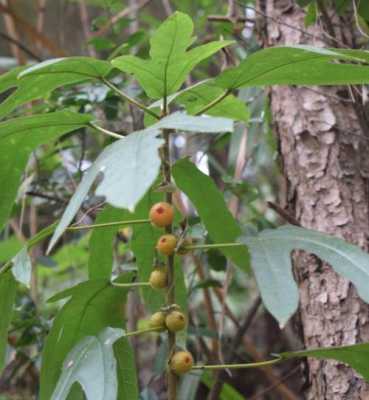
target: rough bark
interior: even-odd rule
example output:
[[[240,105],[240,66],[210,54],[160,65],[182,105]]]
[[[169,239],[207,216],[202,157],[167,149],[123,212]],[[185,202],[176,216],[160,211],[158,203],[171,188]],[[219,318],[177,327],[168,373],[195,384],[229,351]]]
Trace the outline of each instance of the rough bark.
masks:
[[[347,88],[274,87],[270,91],[271,106],[276,131],[279,137],[281,161],[286,182],[284,197],[285,205],[304,227],[339,236],[368,250],[369,221],[368,216],[369,207],[368,186],[369,166],[368,147],[369,131],[360,113],[360,106],[354,104]],[[300,313],[303,336],[306,347],[318,347],[351,344],[369,340],[369,307],[358,298],[355,288],[346,280],[334,273],[330,266],[309,255],[299,253],[296,257],[295,269],[300,289]],[[293,44],[310,44],[323,47],[332,46],[326,32],[333,28],[338,42],[353,46],[354,22],[336,17],[330,27],[321,20],[315,26],[304,28],[304,10],[290,2],[279,0],[267,0],[258,2],[261,11],[274,19],[265,19],[266,46]],[[308,385],[306,398],[317,400],[344,400],[369,399],[369,387],[352,369],[337,362],[309,360],[307,373]],[[305,34],[300,30],[307,30],[311,35]],[[331,17],[333,10],[328,10]]]

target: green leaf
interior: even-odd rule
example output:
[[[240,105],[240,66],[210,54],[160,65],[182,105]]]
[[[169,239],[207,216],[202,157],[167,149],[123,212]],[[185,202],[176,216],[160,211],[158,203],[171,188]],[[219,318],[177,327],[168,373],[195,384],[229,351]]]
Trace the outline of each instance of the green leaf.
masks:
[[[47,96],[50,92],[59,87],[69,84],[74,84],[93,79],[98,79],[108,74],[112,68],[109,62],[99,60],[87,57],[72,57],[68,58],[63,58],[48,60],[23,70],[20,74],[18,69],[18,77],[17,81],[11,80],[11,86],[16,86],[17,90],[8,97],[5,101],[0,104],[0,118],[13,110],[17,107],[33,100]]]
[[[23,284],[28,287],[30,287],[32,267],[32,263],[30,258],[28,254],[28,249],[26,244],[16,255],[12,260],[13,264],[11,270],[15,279],[19,282]]]
[[[0,123],[0,146],[2,154],[0,158],[0,186],[8,189],[2,192],[0,199],[0,229],[3,227],[11,211],[14,202],[21,177],[31,153],[39,146],[56,139],[64,134],[80,128],[87,125],[91,118],[90,116],[65,111],[13,119]]]
[[[98,228],[93,229],[89,243],[89,249],[90,249],[88,265],[89,277],[91,279],[110,279],[113,265],[113,245],[117,232],[117,226],[110,227]],[[128,211],[107,206],[97,217],[95,222],[96,224],[113,222],[116,221],[129,219],[131,215]]]
[[[186,158],[176,162],[172,171],[175,182],[179,189],[183,191],[189,198],[195,207],[212,240],[217,243],[232,242],[236,240],[241,234],[241,230],[239,226],[228,209],[223,196],[210,177],[204,174],[192,163]],[[236,247],[232,248],[222,248],[221,251],[235,263],[238,267],[247,272],[249,269],[249,257],[247,249],[242,247]]]
[[[245,397],[238,392],[238,391],[228,384],[225,383],[222,387],[222,389],[220,395],[220,400],[245,400]],[[201,378],[201,381],[210,389],[214,383],[214,379],[212,375],[207,371],[206,371],[202,374]]]
[[[107,327],[120,328],[124,326],[123,306],[126,300],[127,289],[113,287],[108,280],[92,280],[80,284],[70,289],[65,290],[48,301],[55,301],[60,300],[66,297],[71,297],[58,313],[53,322],[51,330],[46,340],[42,356],[41,377],[40,400],[49,400],[55,389],[56,384],[62,371],[63,362],[65,357],[78,342],[86,336],[95,336],[103,329]],[[126,275],[120,282],[130,282],[132,277],[131,273]]]
[[[178,93],[174,100],[177,104],[178,103],[186,108],[187,113],[192,114],[196,114],[202,110],[206,106],[224,93],[224,90],[215,85],[214,81],[209,80],[192,86]],[[250,114],[245,102],[244,102],[232,95],[228,95],[219,103],[205,112],[207,115],[224,117],[245,122],[248,122]]]
[[[216,133],[229,132],[233,131],[233,120],[226,118],[215,117],[201,116],[194,116],[188,115],[183,112],[176,112],[171,114],[164,118],[150,128],[173,129],[182,131],[186,131],[202,133]]]
[[[331,85],[354,84],[363,84],[369,82],[369,66],[359,64],[360,60],[367,61],[362,51],[358,50],[342,51],[338,49],[331,49],[316,48],[309,46],[296,46],[292,47],[276,47],[261,50],[249,56],[236,67],[225,71],[216,78],[215,82],[218,86],[229,89],[234,89],[249,86],[282,85]],[[346,61],[340,64],[336,61]]]
[[[130,55],[122,56],[112,60],[112,64],[117,68],[125,72],[132,73],[139,82],[149,97],[156,99],[166,97],[179,89],[192,69],[200,62],[226,46],[232,43],[231,41],[224,41],[212,42],[192,49],[187,51],[188,47],[193,43],[194,39],[192,36],[193,30],[193,24],[191,19],[188,15],[178,12],[176,12],[165,21],[158,29],[150,41],[150,59],[146,60]]]
[[[369,263],[369,255],[359,248],[340,239],[326,234],[294,226],[286,226],[271,230],[265,230],[255,237],[249,236],[242,238],[242,242],[248,246],[251,254],[252,265],[265,306],[279,322],[283,326],[297,309],[298,303],[298,289],[292,274],[291,252],[297,249],[306,251],[319,257],[330,264],[336,272],[349,280],[355,285],[359,295],[364,301],[369,302],[369,287],[367,283],[369,279],[369,271],[367,267]]]
[[[8,340],[8,330],[12,315],[16,292],[16,282],[10,270],[5,273],[0,275],[0,312],[1,316],[0,321],[0,371],[4,368],[4,363],[5,351],[7,346]]]
[[[96,336],[87,336],[77,343],[67,356],[63,366],[63,370],[51,399],[52,400],[66,400],[72,386],[75,382],[79,383],[83,389],[87,400],[116,400],[118,395],[117,368],[117,363],[114,356],[113,347],[114,343],[124,335],[124,331],[120,329],[106,328]]]
[[[368,361],[369,357],[369,343],[361,343],[363,344],[358,344],[346,346],[315,349],[310,349],[301,351],[289,352],[284,352],[278,355],[285,359],[308,357],[312,357],[320,359],[333,359],[347,364],[357,371],[369,383],[369,365]]]
[[[118,396],[117,400],[138,399],[139,397],[138,381],[137,377],[134,351],[132,347],[126,337],[123,337],[114,344],[114,351],[117,364],[118,384],[119,382],[118,391]]]
[[[69,203],[56,229],[48,247],[48,251],[50,251],[74,217],[98,175],[103,172],[104,176],[102,181],[98,185],[95,192],[97,196],[104,196],[107,202],[115,207],[126,208],[133,211],[137,204],[157,177],[161,163],[158,152],[159,147],[163,144],[163,140],[158,138],[159,130],[152,127],[145,130],[136,132],[124,138],[117,141],[105,148],[84,176],[81,182]]]
[[[0,262],[6,262],[13,258],[15,254],[19,252],[22,248],[22,243],[14,236],[13,236],[8,239],[0,242]]]
[[[17,78],[20,72],[24,70],[27,67],[22,66],[14,68],[8,72],[5,73],[0,75],[0,93],[4,92],[16,86],[18,82]]]

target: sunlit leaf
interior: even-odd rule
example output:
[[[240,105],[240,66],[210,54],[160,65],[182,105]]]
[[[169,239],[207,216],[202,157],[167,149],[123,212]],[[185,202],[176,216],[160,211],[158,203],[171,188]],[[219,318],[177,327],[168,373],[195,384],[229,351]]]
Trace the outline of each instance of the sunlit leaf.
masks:
[[[69,84],[79,83],[88,80],[101,78],[109,73],[112,68],[109,62],[99,60],[87,57],[70,57],[68,58],[63,58],[48,60],[30,67],[21,71],[17,69],[18,75],[16,80],[9,78],[13,78],[14,70],[8,75],[7,86],[4,88],[16,87],[16,90],[0,104],[0,118],[13,110],[17,107],[33,100],[47,96],[50,92],[59,87]],[[0,80],[0,91],[4,90],[1,85],[1,77]]]
[[[180,12],[176,12],[165,21],[158,29],[153,36],[150,42],[150,59],[146,60],[130,55],[122,56],[112,60],[112,64],[120,70],[133,74],[149,97],[157,99],[167,96],[177,91],[181,86],[190,72],[198,63],[207,58],[232,42],[226,41],[211,42],[189,50],[187,50],[194,40],[192,36],[193,30],[193,22],[189,16]]]

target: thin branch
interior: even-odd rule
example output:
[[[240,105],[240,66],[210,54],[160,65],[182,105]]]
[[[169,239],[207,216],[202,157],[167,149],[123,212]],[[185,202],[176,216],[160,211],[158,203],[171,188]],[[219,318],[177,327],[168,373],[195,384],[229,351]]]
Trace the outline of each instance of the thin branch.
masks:
[[[40,62],[41,60],[42,62],[42,58],[36,54],[34,52],[19,41],[16,39],[3,32],[0,32],[0,37],[1,37],[5,40],[15,45],[16,46],[26,54],[31,57],[35,60]]]
[[[41,44],[50,51],[50,53],[58,57],[66,55],[65,51],[56,46],[52,41],[42,34],[38,32],[39,31],[26,20],[15,13],[8,7],[0,3],[0,12],[6,14],[10,15],[13,19],[18,25],[20,29],[25,33],[29,34],[32,40]]]
[[[89,126],[102,133],[109,136],[113,137],[117,139],[122,139],[124,136],[106,129],[99,126],[91,122],[90,121]]]
[[[242,339],[251,325],[254,319],[261,304],[262,304],[260,296],[258,296],[254,301],[249,310],[243,322],[239,328],[232,342],[228,357],[226,362],[231,363],[235,360],[238,348],[242,342]],[[214,400],[218,399],[223,386],[226,375],[226,371],[219,371],[216,375],[214,379],[215,381],[212,387],[208,396],[208,400]]]
[[[270,201],[268,201],[267,204],[268,207],[272,209],[278,214],[285,220],[291,224],[297,226],[301,226],[301,225],[298,220],[291,215],[278,205]]]
[[[353,7],[355,19],[355,23],[358,30],[365,38],[369,38],[369,35],[363,31],[363,30],[360,25],[359,18],[359,16],[355,0],[352,0]]]
[[[203,288],[204,300],[204,304],[207,312],[207,316],[210,330],[214,332],[218,331],[217,323],[215,317],[214,309],[210,294],[209,288],[205,287]],[[194,255],[191,256],[196,267],[196,271],[201,281],[205,281],[205,275],[204,271],[203,266],[199,258]],[[212,351],[217,355],[219,351],[219,345],[218,338],[212,338]]]
[[[149,114],[155,118],[159,120],[160,116],[150,109],[127,94],[122,91],[109,81],[105,78],[101,78],[101,81],[107,86],[120,96],[132,104],[133,104],[144,111],[145,112]]]
[[[228,89],[208,104],[206,105],[200,110],[196,113],[196,115],[200,115],[206,113],[206,111],[207,111],[218,104],[223,100],[229,95],[231,94],[231,90],[229,89]]]
[[[132,220],[118,221],[103,223],[98,224],[84,225],[70,226],[65,230],[70,231],[83,230],[99,228],[118,226],[130,225],[139,224],[143,224],[150,223],[150,219],[138,219],[136,220]]]
[[[281,357],[278,357],[278,358],[270,360],[253,363],[233,364],[229,364],[207,365],[197,365],[193,366],[192,370],[212,370],[233,369],[240,369],[261,368],[273,365],[281,362],[285,360]]]
[[[101,36],[107,33],[111,26],[113,25],[121,19],[130,15],[131,14],[136,12],[147,5],[151,0],[140,0],[142,1],[137,1],[135,5],[124,9],[118,13],[112,16],[112,18],[104,25],[97,31],[92,35],[96,36]]]

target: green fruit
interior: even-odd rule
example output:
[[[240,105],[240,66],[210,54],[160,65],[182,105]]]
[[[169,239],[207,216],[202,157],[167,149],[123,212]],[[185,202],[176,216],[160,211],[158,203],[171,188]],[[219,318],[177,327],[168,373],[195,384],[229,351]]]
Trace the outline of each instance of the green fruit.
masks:
[[[149,323],[150,328],[161,330],[165,330],[166,329],[165,320],[165,315],[164,313],[159,311],[151,315]]]
[[[186,318],[182,312],[178,311],[172,311],[166,316],[165,321],[165,323],[168,330],[172,332],[175,332],[183,330],[186,326],[187,323]]]
[[[156,267],[151,273],[150,275],[149,282],[152,288],[157,289],[163,289],[167,287],[168,279],[167,273],[167,269],[164,267]]]

